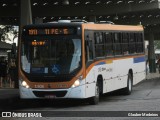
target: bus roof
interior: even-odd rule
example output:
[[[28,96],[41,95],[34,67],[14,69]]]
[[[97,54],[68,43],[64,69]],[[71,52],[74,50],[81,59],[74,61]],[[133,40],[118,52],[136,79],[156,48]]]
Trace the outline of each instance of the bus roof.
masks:
[[[106,24],[90,23],[84,23],[75,22],[71,23],[50,23],[34,24],[24,26],[24,28],[47,28],[45,27],[49,28],[54,26],[57,27],[61,27],[65,26],[69,27],[78,26],[82,26],[82,28],[90,30],[111,30],[112,32],[112,30],[116,31],[114,30],[119,31],[143,31],[143,27],[140,25],[135,26],[131,25],[122,25]]]
[[[84,29],[93,30],[109,30],[113,31],[111,30],[122,31],[143,31],[143,27],[140,25],[135,26],[131,25],[120,25],[106,24],[82,24],[82,25]]]
[[[66,26],[67,27],[80,26],[83,24],[81,23],[42,23],[40,24],[35,24],[25,25],[24,28],[49,28],[54,26],[55,27],[61,27]]]

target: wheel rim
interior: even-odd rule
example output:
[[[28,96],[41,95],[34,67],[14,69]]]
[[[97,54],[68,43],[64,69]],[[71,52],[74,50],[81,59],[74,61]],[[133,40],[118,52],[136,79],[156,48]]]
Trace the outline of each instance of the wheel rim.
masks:
[[[98,85],[96,85],[95,94],[96,98],[99,98],[99,89]]]
[[[131,79],[129,76],[128,85],[129,91],[133,90],[132,89],[132,86]]]

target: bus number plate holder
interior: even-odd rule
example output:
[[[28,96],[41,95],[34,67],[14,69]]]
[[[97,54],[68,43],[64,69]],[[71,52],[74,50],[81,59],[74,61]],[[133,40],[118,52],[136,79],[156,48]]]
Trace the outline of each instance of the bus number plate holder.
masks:
[[[45,98],[49,99],[53,99],[57,97],[54,95],[45,95]]]

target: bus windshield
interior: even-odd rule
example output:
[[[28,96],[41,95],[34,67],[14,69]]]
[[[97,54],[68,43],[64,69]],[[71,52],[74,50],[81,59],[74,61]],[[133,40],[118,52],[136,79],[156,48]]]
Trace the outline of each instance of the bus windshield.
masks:
[[[77,38],[69,37],[66,36],[62,37],[55,37],[44,38],[42,36],[38,37],[30,37],[23,39],[22,43],[21,60],[22,68],[25,73],[32,74],[45,74],[54,75],[69,74],[73,73],[78,70],[77,69],[81,68],[81,39]]]

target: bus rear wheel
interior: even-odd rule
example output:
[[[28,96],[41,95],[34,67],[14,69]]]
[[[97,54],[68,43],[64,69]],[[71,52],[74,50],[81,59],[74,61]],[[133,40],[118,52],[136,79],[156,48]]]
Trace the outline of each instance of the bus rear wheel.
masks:
[[[133,78],[131,74],[129,73],[128,75],[127,86],[124,90],[124,94],[126,95],[130,95],[132,91],[133,82]]]
[[[95,96],[90,98],[89,101],[89,102],[91,105],[95,105],[99,103],[100,90],[98,82],[97,81],[95,88]]]

